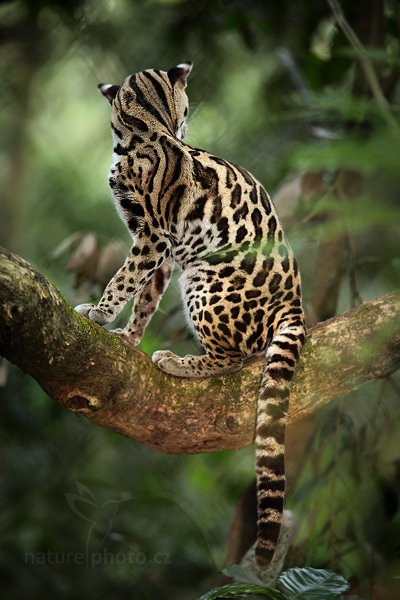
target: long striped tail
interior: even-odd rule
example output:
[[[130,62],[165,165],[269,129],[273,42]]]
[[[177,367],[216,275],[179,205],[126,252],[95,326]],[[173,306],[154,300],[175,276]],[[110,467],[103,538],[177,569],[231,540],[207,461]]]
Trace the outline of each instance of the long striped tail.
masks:
[[[256,468],[257,476],[258,528],[255,555],[258,567],[264,568],[271,562],[278,541],[282,520],[285,492],[285,436],[289,403],[290,384],[305,337],[305,328],[301,319],[280,328],[273,338],[267,352],[258,401],[255,445],[256,443]]]

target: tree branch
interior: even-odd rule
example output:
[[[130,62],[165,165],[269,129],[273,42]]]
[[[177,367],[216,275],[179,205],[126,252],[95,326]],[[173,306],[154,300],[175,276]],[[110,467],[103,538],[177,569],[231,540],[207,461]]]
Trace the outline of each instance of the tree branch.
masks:
[[[0,254],[0,353],[35,378],[46,392],[69,410],[82,413],[95,424],[135,439],[151,447],[164,452],[187,453],[240,448],[252,443],[254,432],[256,401],[263,360],[256,357],[238,373],[223,377],[203,380],[181,379],[166,375],[157,369],[146,355],[125,345],[120,339],[77,314],[53,285],[24,260],[4,250]],[[294,421],[308,414],[338,395],[344,394],[368,380],[387,376],[400,367],[400,292],[394,292],[360,306],[348,313],[320,324],[310,331],[293,383],[289,420]]]

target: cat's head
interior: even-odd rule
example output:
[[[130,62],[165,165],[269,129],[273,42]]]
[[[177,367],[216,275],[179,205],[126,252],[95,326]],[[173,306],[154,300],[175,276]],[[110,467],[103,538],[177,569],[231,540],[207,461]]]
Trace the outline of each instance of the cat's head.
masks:
[[[113,129],[119,131],[124,135],[132,130],[138,133],[151,130],[166,129],[179,139],[183,139],[187,132],[188,100],[185,90],[187,83],[187,78],[192,68],[192,63],[188,61],[165,71],[154,69],[145,70],[127,77],[121,86],[110,84],[99,84],[98,89],[108,100],[112,107],[112,121]]]

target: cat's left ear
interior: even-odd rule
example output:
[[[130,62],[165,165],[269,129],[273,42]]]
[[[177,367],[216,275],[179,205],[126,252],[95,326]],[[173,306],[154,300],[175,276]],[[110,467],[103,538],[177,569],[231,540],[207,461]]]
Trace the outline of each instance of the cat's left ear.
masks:
[[[185,88],[187,84],[187,79],[192,69],[193,64],[190,60],[180,64],[170,69],[167,74],[173,87],[176,83],[180,83]]]
[[[117,93],[120,88],[121,87],[117,85],[107,84],[101,83],[103,84],[98,84],[98,88],[101,93],[106,97],[110,104],[112,104],[113,99],[115,98]]]

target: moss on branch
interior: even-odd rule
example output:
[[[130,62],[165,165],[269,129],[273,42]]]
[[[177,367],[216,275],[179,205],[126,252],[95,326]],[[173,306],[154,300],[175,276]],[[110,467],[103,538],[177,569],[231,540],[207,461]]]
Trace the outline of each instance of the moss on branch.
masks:
[[[77,314],[54,286],[34,268],[21,258],[2,249],[0,253],[0,353],[38,381],[46,393],[69,410],[82,413],[95,424],[107,428],[165,452],[187,453],[240,448],[252,443],[254,432],[256,401],[263,361],[260,357],[250,362],[238,373],[206,380],[191,380],[175,378],[159,371],[145,354],[127,346],[117,337]],[[290,412],[290,420],[297,420],[339,395],[344,394],[369,380],[387,376],[400,367],[400,292],[393,292],[360,306],[345,314],[320,324],[310,331],[293,383]]]

